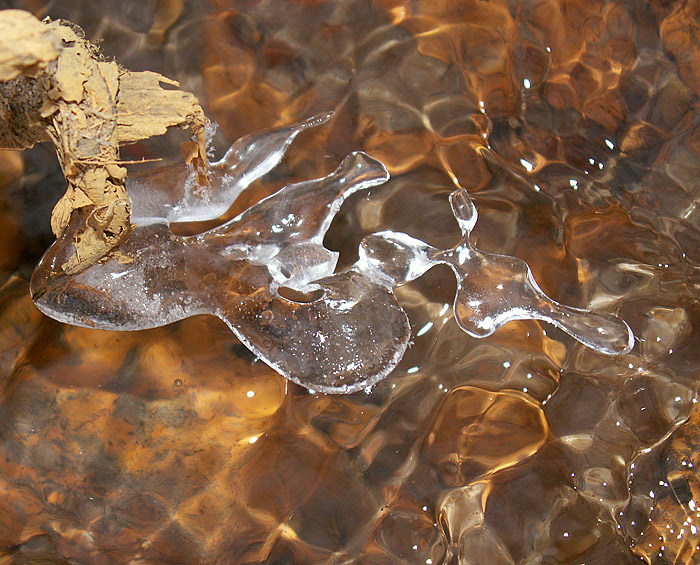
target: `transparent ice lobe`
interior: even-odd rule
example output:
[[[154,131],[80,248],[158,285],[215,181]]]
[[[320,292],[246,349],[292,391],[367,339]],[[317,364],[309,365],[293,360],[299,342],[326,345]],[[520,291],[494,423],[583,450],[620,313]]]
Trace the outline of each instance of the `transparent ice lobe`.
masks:
[[[326,393],[349,393],[359,391],[375,384],[392,372],[403,356],[410,338],[410,325],[409,320],[390,289],[378,284],[369,276],[352,269],[316,281],[320,297],[311,296],[308,303],[285,299],[267,290],[254,300],[248,300],[234,306],[228,300],[227,309],[219,314],[246,345],[280,373],[295,382],[314,391]]]
[[[127,189],[132,202],[132,224],[139,225],[193,221],[203,221],[217,218],[226,212],[243,190],[278,164],[297,135],[306,129],[326,123],[334,114],[330,112],[314,116],[304,121],[288,126],[273,128],[242,137],[232,145],[221,160],[210,164],[209,171],[211,186],[205,189],[196,184],[196,175],[184,169],[174,175],[171,169],[130,176],[127,180]]]
[[[429,255],[437,250],[422,241],[400,232],[383,231],[366,236],[361,242],[359,253],[359,258],[354,268],[369,275],[379,283],[390,288],[414,280],[419,277],[436,264]]]
[[[323,239],[333,219],[345,199],[353,193],[386,182],[390,176],[383,164],[361,152],[354,152],[347,156],[335,171],[326,177],[290,185],[259,202],[238,216],[230,223],[199,236],[208,240],[211,246],[221,247],[222,252],[242,256],[255,263],[265,263],[271,271],[276,284],[302,290],[313,280],[334,274],[338,254],[323,247]]]
[[[482,252],[474,247],[469,240],[470,231],[476,223],[477,213],[466,191],[462,189],[451,193],[451,207],[463,233],[462,241],[452,249],[437,252],[432,255],[433,260],[448,264],[455,273],[458,285],[454,306],[456,320],[463,330],[476,337],[486,337],[509,321],[521,319],[537,319],[552,323],[585,345],[602,353],[614,355],[630,352],[634,343],[634,337],[629,327],[623,320],[611,315],[562,305],[548,297],[538,286],[528,265],[522,260],[514,257]]]
[[[479,216],[465,189],[451,193],[452,210],[462,232],[462,239],[451,249],[438,249],[404,233],[385,230],[363,238],[355,265],[336,273],[338,254],[323,247],[323,239],[343,201],[354,192],[385,183],[390,176],[382,163],[361,152],[350,153],[329,176],[286,186],[218,227],[193,236],[178,236],[168,228],[172,220],[213,218],[229,207],[242,188],[276,164],[296,134],[329,118],[325,114],[291,127],[272,130],[240,140],[214,168],[215,190],[210,194],[188,193],[186,187],[169,201],[164,190],[146,186],[136,200],[141,221],[109,255],[79,273],[67,276],[61,267],[73,252],[73,237],[81,227],[79,214],[75,214],[68,229],[46,252],[32,277],[31,290],[37,308],[51,317],[71,324],[109,330],[138,330],[164,325],[197,314],[217,314],[253,353],[288,379],[315,391],[327,393],[352,393],[373,385],[391,372],[403,357],[410,337],[410,323],[394,294],[394,287],[415,280],[436,264],[449,264],[458,279],[454,310],[459,327],[474,337],[486,337],[512,319],[538,319],[553,323],[586,345],[609,355],[629,351],[634,340],[626,323],[612,316],[564,306],[548,298],[538,287],[527,264],[518,258],[480,252],[468,240]]]
[[[470,233],[477,221],[477,211],[464,188],[452,193],[450,199],[453,213],[462,231],[463,238],[454,248],[443,250],[437,249],[404,234],[389,231],[373,234],[363,239],[357,268],[384,279],[386,285],[391,286],[414,280],[434,265],[442,263],[451,266],[457,280],[457,290],[454,303],[454,311],[457,323],[469,335],[479,338],[487,337],[511,320],[536,319],[552,323],[585,345],[602,353],[613,355],[627,353],[633,348],[634,336],[625,322],[611,315],[563,305],[550,298],[539,288],[526,262],[515,257],[482,252],[470,243]]]
[[[199,313],[217,314],[255,354],[287,378],[318,392],[340,393],[353,392],[370,386],[391,372],[402,357],[410,336],[410,324],[391,289],[356,269],[334,274],[338,255],[323,247],[323,237],[344,199],[356,191],[385,182],[389,176],[383,164],[360,152],[349,155],[334,172],[326,177],[285,187],[217,228],[192,236],[174,235],[165,223],[137,226],[111,254],[76,275],[66,275],[60,268],[70,254],[73,234],[79,227],[77,219],[42,259],[32,279],[32,294],[37,307],[49,316],[71,324],[110,330],[132,330],[161,326]]]

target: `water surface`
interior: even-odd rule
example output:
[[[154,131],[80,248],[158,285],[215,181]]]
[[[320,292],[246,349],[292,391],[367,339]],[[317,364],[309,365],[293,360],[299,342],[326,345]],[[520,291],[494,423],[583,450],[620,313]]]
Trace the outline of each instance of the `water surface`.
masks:
[[[638,337],[633,352],[621,358],[594,353],[551,326],[531,321],[513,322],[485,340],[469,338],[450,316],[455,277],[441,266],[398,292],[413,324],[413,345],[396,371],[370,391],[347,396],[315,395],[286,381],[246,351],[219,320],[201,316],[157,330],[114,334],[60,325],[38,314],[28,296],[28,275],[49,241],[48,214],[62,191],[61,176],[45,147],[0,159],[0,563],[481,564],[697,563],[698,430],[700,189],[698,2],[393,0],[63,1],[20,0],[2,3],[78,22],[106,54],[135,70],[152,69],[177,79],[200,97],[210,117],[218,122],[217,147],[262,127],[289,123],[329,109],[337,113],[329,124],[299,136],[282,165],[252,187],[229,212],[230,216],[287,183],[326,174],[350,151],[363,150],[387,164],[393,179],[346,202],[325,241],[341,254],[341,267],[353,262],[361,237],[384,228],[403,231],[439,247],[453,246],[460,236],[446,198],[457,182],[469,189],[480,215],[473,237],[480,249],[524,258],[544,291],[561,302],[621,315]],[[125,158],[160,155],[177,162],[179,137],[169,136],[123,149]]]

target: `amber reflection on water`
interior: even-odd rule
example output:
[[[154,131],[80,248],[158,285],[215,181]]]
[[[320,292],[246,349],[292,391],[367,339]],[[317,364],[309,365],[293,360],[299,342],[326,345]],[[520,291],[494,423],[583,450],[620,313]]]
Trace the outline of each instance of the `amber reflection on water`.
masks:
[[[105,333],[60,325],[37,314],[27,294],[27,278],[48,238],[49,203],[61,194],[60,177],[43,150],[0,156],[0,563],[344,563],[379,564],[699,563],[696,501],[700,505],[697,392],[698,338],[700,128],[696,109],[699,91],[698,2],[405,0],[169,1],[16,1],[9,4],[78,22],[107,52],[132,68],[162,71],[197,93],[220,128],[216,143],[220,149],[242,134],[334,108],[336,116],[329,125],[299,137],[285,162],[236,203],[231,214],[287,182],[326,173],[349,151],[363,149],[386,163],[394,177],[388,184],[348,200],[325,242],[352,262],[360,237],[383,228],[402,230],[438,246],[452,245],[459,234],[445,198],[457,182],[470,189],[480,214],[474,238],[482,249],[524,257],[542,288],[560,301],[623,315],[638,337],[634,352],[620,359],[599,355],[543,323],[516,321],[482,342],[467,337],[450,318],[455,282],[448,269],[435,269],[398,293],[414,327],[414,342],[397,371],[369,392],[343,397],[317,396],[286,382],[247,352],[218,320],[201,317],[145,333]],[[176,161],[178,148],[168,138],[124,149],[129,156],[162,154]]]

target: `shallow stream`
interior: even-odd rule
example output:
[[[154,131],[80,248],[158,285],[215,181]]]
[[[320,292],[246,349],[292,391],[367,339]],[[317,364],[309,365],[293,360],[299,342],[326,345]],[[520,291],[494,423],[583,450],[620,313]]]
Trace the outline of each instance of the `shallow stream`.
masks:
[[[468,189],[480,216],[472,239],[480,249],[526,259],[543,291],[562,303],[620,315],[637,337],[631,354],[611,357],[591,350],[546,323],[517,320],[481,341],[462,333],[451,314],[456,280],[443,265],[396,292],[412,323],[412,344],[397,370],[370,390],[346,396],[311,394],[255,359],[217,318],[200,316],[156,330],[116,333],[60,325],[37,312],[27,293],[30,273],[50,241],[49,210],[63,192],[62,176],[48,147],[0,155],[0,563],[169,563],[433,565],[700,563],[700,476],[700,409],[696,406],[700,365],[700,42],[700,2],[565,0],[205,0],[75,1],[10,0],[0,4],[77,22],[105,53],[133,70],[154,70],[171,77],[196,94],[219,129],[214,143],[220,151],[241,135],[334,109],[330,123],[299,135],[282,164],[241,195],[228,217],[287,183],[329,174],[349,152],[361,149],[386,164],[392,180],[346,200],[324,243],[341,254],[341,267],[354,262],[361,237],[383,229],[399,230],[443,249],[461,237],[447,199],[457,183]],[[123,158],[166,157],[163,182],[169,182],[167,164],[179,162],[179,138],[173,135],[123,148]],[[195,233],[202,225],[179,225],[181,233]]]

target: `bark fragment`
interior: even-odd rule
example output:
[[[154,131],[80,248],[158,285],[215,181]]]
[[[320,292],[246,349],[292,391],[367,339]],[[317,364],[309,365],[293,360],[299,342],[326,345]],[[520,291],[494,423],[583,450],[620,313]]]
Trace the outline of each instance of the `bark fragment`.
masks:
[[[2,10],[0,14],[0,148],[25,149],[40,141],[51,141],[56,148],[69,187],[52,212],[51,227],[57,237],[64,233],[75,214],[79,216],[81,226],[74,235],[74,252],[62,267],[68,273],[74,273],[96,262],[121,241],[130,228],[130,201],[125,187],[126,169],[120,165],[119,145],[165,133],[170,126],[187,126],[192,132],[195,141],[187,146],[187,159],[196,167],[201,182],[206,183],[205,115],[195,96],[177,89],[177,82],[153,72],[131,72],[115,63],[102,60],[97,48],[85,39],[81,29],[66,21],[39,21],[30,14],[19,10]]]

